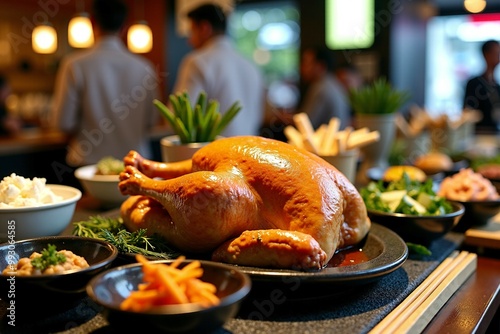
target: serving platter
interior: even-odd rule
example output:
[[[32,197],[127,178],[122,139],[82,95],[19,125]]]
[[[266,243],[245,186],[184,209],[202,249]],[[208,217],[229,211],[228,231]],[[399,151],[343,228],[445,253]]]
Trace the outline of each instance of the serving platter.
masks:
[[[397,269],[404,263],[408,256],[408,249],[404,240],[397,234],[391,230],[377,223],[372,223],[369,233],[361,243],[354,248],[339,252],[332,259],[327,267],[321,270],[308,272],[284,269],[271,269],[234,265],[237,269],[249,275],[254,283],[267,285],[271,283],[275,285],[293,283],[299,283],[303,285],[319,285],[326,284],[330,287],[335,286],[354,286],[371,282],[381,278]],[[135,263],[135,254],[129,253],[119,253],[122,264]],[[209,260],[209,254],[186,254],[187,257],[192,259]],[[114,217],[118,215],[117,211],[112,211],[104,216]],[[151,260],[159,259],[154,257],[146,257]]]
[[[392,272],[397,269],[404,263],[408,256],[408,249],[405,242],[396,233],[385,227],[373,222],[369,233],[361,245],[352,250],[348,250],[344,253],[337,254],[345,256],[349,263],[349,258],[353,251],[358,253],[358,259],[360,252],[364,259],[361,261],[351,260],[354,264],[350,265],[341,260],[342,265],[336,265],[331,262],[329,266],[319,271],[307,272],[283,269],[269,269],[240,266],[235,266],[241,271],[251,276],[253,282],[267,282],[280,283],[294,282],[308,284],[328,283],[330,285],[356,285],[371,282],[380,278]],[[338,257],[334,256],[333,261],[339,261]]]

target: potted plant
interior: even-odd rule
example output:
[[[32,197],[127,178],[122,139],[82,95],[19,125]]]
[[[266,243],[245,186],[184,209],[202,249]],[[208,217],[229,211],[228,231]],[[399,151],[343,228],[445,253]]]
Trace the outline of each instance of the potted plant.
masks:
[[[202,91],[199,95],[195,104],[193,106],[188,93],[171,94],[169,97],[171,109],[160,101],[155,99],[153,102],[170,125],[175,133],[174,135],[162,138],[160,142],[162,155],[162,159],[167,162],[178,161],[188,159],[200,148],[210,142],[214,141],[238,113],[241,109],[241,106],[237,100],[223,115],[219,109],[219,102],[216,100],[208,100],[206,93]]]
[[[395,135],[395,116],[397,111],[409,100],[410,96],[408,92],[396,90],[387,82],[385,78],[380,78],[368,86],[355,90],[349,91],[349,99],[351,106],[354,111],[354,118],[356,126],[360,128],[367,127],[371,130],[378,130],[381,139],[377,142],[366,146],[362,149],[364,160],[360,170],[360,174],[365,175],[368,168],[377,167],[384,169],[388,167],[388,159]]]

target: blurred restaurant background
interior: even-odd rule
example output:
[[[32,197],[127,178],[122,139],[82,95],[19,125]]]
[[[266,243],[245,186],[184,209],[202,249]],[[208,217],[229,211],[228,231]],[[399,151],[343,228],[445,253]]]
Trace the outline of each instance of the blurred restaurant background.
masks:
[[[247,0],[219,0],[222,4],[232,8],[228,31],[239,51],[258,65],[265,74],[267,90],[267,115],[262,134],[271,137],[281,133],[280,122],[273,119],[274,110],[295,110],[303,94],[299,69],[301,50],[311,46],[327,46],[333,50],[336,64],[354,66],[361,74],[365,82],[371,82],[380,77],[386,77],[395,88],[410,91],[411,97],[409,104],[419,105],[432,114],[455,114],[461,112],[465,83],[468,78],[481,72],[484,67],[480,50],[481,43],[489,39],[499,39],[500,23],[500,2],[469,0],[464,3],[485,3],[486,7],[478,13],[467,11],[462,0],[315,0],[309,1],[287,0],[255,1]],[[68,25],[72,17],[91,10],[91,0],[15,0],[0,0],[0,73],[5,75],[11,87],[11,93],[7,100],[7,111],[22,119],[24,131],[13,137],[0,139],[0,172],[5,176],[15,164],[17,173],[26,177],[43,176],[51,183],[58,183],[51,178],[53,166],[37,163],[64,161],[64,142],[56,135],[39,136],[46,124],[57,70],[62,57],[76,49],[69,44]],[[140,21],[148,25],[152,33],[152,48],[140,54],[153,62],[160,74],[162,99],[168,98],[175,80],[180,61],[190,50],[185,35],[185,23],[180,17],[192,6],[204,1],[190,0],[127,0],[130,9],[128,27]],[[57,47],[53,53],[37,53],[32,46],[32,35],[35,27],[49,23],[57,32]],[[363,24],[371,28],[352,36],[335,36],[335,27],[350,24]],[[342,10],[327,11],[328,6],[339,6]],[[152,145],[158,139],[152,133]]]

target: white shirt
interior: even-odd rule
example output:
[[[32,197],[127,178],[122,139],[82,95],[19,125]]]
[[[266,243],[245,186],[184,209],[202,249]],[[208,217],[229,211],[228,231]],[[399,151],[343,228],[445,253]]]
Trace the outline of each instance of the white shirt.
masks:
[[[194,103],[201,91],[205,91],[209,100],[214,99],[220,102],[220,110],[223,114],[236,101],[240,102],[242,109],[221,135],[225,136],[248,135],[257,135],[264,115],[264,84],[262,76],[258,68],[235,50],[226,36],[220,36],[214,38],[201,48],[190,53],[182,61],[179,69],[178,76],[173,92],[178,93],[187,92]]]
[[[149,131],[159,118],[159,111],[153,106],[153,99],[158,98],[159,80],[152,65],[145,59],[128,51],[121,40],[114,36],[107,36],[100,39],[92,49],[74,53],[64,59],[57,75],[51,121],[51,125],[65,132],[74,134],[68,148],[67,163],[74,166],[94,164],[107,155],[121,159],[131,150],[136,150],[147,157],[151,157],[149,138]]]

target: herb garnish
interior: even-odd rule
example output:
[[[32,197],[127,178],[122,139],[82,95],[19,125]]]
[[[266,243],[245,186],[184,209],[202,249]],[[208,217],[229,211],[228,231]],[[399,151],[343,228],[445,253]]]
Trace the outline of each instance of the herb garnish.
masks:
[[[426,247],[420,244],[416,244],[408,242],[406,242],[406,244],[410,252],[411,253],[421,255],[428,256],[432,255],[432,252]]]
[[[98,216],[92,216],[86,221],[82,221],[73,223],[74,227],[73,234],[78,236],[94,238],[107,241],[117,247],[118,251],[122,253],[140,254],[147,256],[158,258],[167,259],[177,258],[180,254],[169,246],[164,239],[156,235],[150,236],[146,236],[146,229],[140,229],[134,232],[128,232],[123,224],[122,218],[113,218]]]
[[[56,266],[55,265],[66,262],[66,258],[64,254],[58,253],[55,245],[48,244],[47,248],[44,248],[41,252],[41,256],[33,259],[31,261],[32,266],[41,271],[43,271],[52,265]]]

